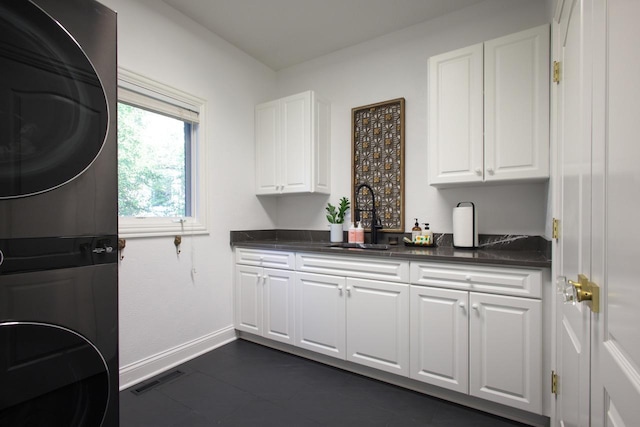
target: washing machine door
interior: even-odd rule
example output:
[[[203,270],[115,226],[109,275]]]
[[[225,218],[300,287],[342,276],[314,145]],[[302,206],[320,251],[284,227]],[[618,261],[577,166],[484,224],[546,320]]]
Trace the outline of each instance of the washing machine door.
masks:
[[[109,395],[109,378],[107,366],[97,349],[86,339],[73,331],[54,325],[38,323],[13,322],[0,324],[0,348],[4,349],[0,356],[0,426],[101,426],[106,411]]]
[[[0,199],[20,198],[44,192],[58,187],[72,180],[89,167],[102,149],[108,126],[108,112],[106,96],[96,71],[76,41],[61,25],[30,1],[0,0],[0,121]]]

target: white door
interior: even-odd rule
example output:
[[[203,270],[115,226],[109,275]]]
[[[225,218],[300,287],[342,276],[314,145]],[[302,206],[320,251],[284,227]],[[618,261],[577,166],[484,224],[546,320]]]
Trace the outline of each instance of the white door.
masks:
[[[548,178],[549,171],[549,25],[544,25],[492,40],[484,42],[484,117],[485,181],[493,181],[528,178]]]
[[[477,44],[429,58],[429,160],[430,184],[434,185],[461,182],[483,182],[483,44]]]
[[[347,305],[346,336],[347,360],[385,371],[405,376],[409,375],[409,285],[361,279],[347,278],[346,289]]]
[[[555,267],[557,278],[577,281],[579,274],[589,275],[591,267],[591,135],[590,100],[587,89],[590,85],[584,42],[586,27],[585,18],[586,0],[566,0],[558,8],[560,14],[556,28],[557,55],[561,65],[561,77],[557,89],[558,109],[557,113],[559,189],[558,212],[560,227]],[[589,426],[590,320],[590,308],[585,304],[565,304],[563,295],[559,293],[556,302],[556,325],[558,390],[556,409],[557,424],[563,426]]]
[[[264,320],[263,331],[263,336],[278,341],[294,345],[294,282],[295,272],[288,270],[269,269],[265,268],[263,275],[264,279],[262,296],[263,302],[263,316]]]
[[[346,336],[345,290],[346,279],[343,277],[297,272],[295,282],[295,331],[296,346],[338,358],[345,359]]]
[[[279,164],[280,160],[280,147],[279,143],[280,125],[279,100],[257,105],[255,111],[255,138],[256,188],[256,194],[277,194],[280,190]]]
[[[601,314],[595,315],[592,339],[592,426],[640,426],[640,335],[637,330],[640,323],[640,287],[638,281],[640,270],[638,263],[640,252],[638,244],[640,234],[637,224],[640,205],[640,182],[638,128],[640,113],[640,49],[638,49],[640,4],[637,0],[596,1],[595,18],[603,32],[593,39],[603,41],[601,55],[595,58],[594,63],[604,65],[596,70],[594,76],[600,84],[595,86],[594,111],[600,112],[594,134],[595,153],[594,158],[594,244],[593,280],[602,287]]]
[[[411,286],[411,304],[410,308],[411,322],[410,326],[411,336],[411,368],[410,377],[416,380],[435,385],[466,394],[468,393],[468,292],[464,291],[435,288],[422,286]]]
[[[311,128],[311,91],[301,93],[280,99],[281,111],[281,133],[280,137],[281,149],[281,154],[280,174],[283,193],[307,191],[311,190],[311,139],[312,135]]]
[[[263,326],[262,317],[262,284],[263,279],[262,274],[262,268],[253,266],[241,265],[236,265],[235,284],[235,328],[239,330],[261,335]]]
[[[538,414],[542,413],[542,346],[541,327],[542,319],[541,300],[470,292],[469,297],[470,310],[469,319],[469,394],[478,397],[518,408]]]

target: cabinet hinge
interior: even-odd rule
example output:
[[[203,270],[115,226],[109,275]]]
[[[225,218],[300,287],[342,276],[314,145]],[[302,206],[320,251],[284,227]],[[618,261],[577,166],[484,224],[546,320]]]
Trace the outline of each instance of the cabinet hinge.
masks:
[[[560,62],[556,61],[554,61],[553,64],[553,82],[555,83],[559,83],[560,81]]]
[[[558,392],[558,377],[554,370],[553,372],[552,370],[551,377],[551,393],[557,396]]]
[[[555,218],[553,218],[552,225],[552,237],[554,240],[558,240],[559,238],[559,220]]]

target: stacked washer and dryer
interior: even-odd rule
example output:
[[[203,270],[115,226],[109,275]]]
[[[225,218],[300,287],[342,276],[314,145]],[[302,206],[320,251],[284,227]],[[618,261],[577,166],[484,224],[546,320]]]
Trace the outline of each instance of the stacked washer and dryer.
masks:
[[[118,328],[117,253],[116,14],[94,0],[0,0],[0,426],[118,426]]]

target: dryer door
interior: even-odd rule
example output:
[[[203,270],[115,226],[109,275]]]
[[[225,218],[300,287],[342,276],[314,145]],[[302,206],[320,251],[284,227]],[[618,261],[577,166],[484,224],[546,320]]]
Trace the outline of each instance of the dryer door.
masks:
[[[73,331],[54,325],[38,323],[14,322],[0,324],[0,375],[0,426],[39,425],[84,426],[101,426],[107,406],[109,394],[109,376],[105,362],[95,347],[86,339]]]
[[[18,198],[48,191],[71,181],[89,167],[103,147],[108,127],[108,107],[102,84],[92,64],[75,40],[62,26],[30,1],[0,1],[0,112],[0,199]]]

